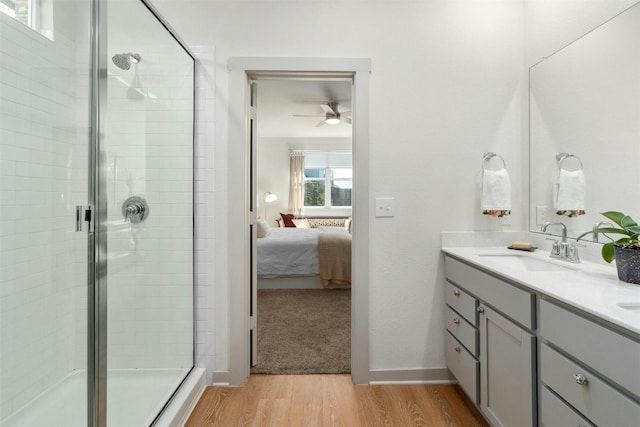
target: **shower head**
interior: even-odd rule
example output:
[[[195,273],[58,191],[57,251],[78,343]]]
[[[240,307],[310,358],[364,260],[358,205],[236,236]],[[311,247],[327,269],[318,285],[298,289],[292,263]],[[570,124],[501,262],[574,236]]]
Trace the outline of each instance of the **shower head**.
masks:
[[[136,53],[132,53],[123,53],[115,54],[112,58],[113,63],[119,68],[123,70],[129,70],[131,66],[131,62],[136,64],[141,61],[141,56]]]

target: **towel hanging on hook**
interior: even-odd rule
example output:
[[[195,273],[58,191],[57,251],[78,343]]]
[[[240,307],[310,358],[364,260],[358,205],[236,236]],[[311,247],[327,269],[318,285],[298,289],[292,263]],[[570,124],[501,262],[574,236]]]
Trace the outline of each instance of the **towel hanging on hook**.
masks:
[[[509,176],[506,170],[506,163],[502,157],[492,152],[488,152],[483,155],[482,168],[481,195],[481,208],[482,214],[498,217],[503,217],[511,214],[511,189]],[[499,158],[502,162],[502,168],[495,170],[491,170],[487,168],[489,160],[494,157]]]
[[[558,168],[557,180],[554,186],[554,198],[556,215],[574,217],[586,214],[585,207],[586,182],[583,163],[579,157],[573,154],[563,153],[558,153],[556,157]],[[564,162],[569,159],[576,159],[580,167],[573,170],[564,169]]]

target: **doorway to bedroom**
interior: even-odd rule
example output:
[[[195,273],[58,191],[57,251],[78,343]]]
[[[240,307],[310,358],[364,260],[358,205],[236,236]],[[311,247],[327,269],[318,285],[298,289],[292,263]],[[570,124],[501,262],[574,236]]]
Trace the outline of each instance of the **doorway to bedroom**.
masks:
[[[250,173],[256,228],[251,237],[252,257],[251,264],[251,373],[292,374],[351,373],[351,233],[353,186],[352,74],[299,75],[250,73],[251,97],[250,126],[251,150]]]

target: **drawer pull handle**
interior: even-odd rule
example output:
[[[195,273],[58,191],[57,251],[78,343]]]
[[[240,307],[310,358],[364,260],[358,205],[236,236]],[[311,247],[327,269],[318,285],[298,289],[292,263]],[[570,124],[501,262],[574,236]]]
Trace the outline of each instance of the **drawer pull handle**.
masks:
[[[587,385],[588,381],[586,377],[582,374],[574,374],[574,376],[573,377],[577,384],[582,385]]]
[[[461,350],[461,348],[456,346],[455,348],[454,346],[454,351],[459,353]]]
[[[454,318],[453,321],[454,324],[459,324],[460,322],[461,321],[457,318]]]
[[[456,295],[456,297],[460,295],[460,291],[458,290],[454,290],[453,293],[455,297]]]
[[[484,313],[484,311],[485,311],[483,307],[478,307],[477,310],[478,313]]]

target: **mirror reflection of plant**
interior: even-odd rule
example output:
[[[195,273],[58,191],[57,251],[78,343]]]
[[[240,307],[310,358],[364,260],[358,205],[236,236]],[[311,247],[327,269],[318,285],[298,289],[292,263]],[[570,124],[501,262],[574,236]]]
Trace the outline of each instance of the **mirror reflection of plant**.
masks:
[[[612,241],[602,245],[602,257],[606,262],[611,263],[615,258],[614,247],[636,249],[640,250],[640,244],[639,240],[640,230],[640,226],[629,216],[620,212],[614,211],[600,213],[621,228],[611,227],[605,227],[595,230],[591,230],[581,234],[576,240],[580,240],[584,236],[595,233],[603,234]],[[626,236],[616,240],[610,237],[606,234],[616,234]]]

